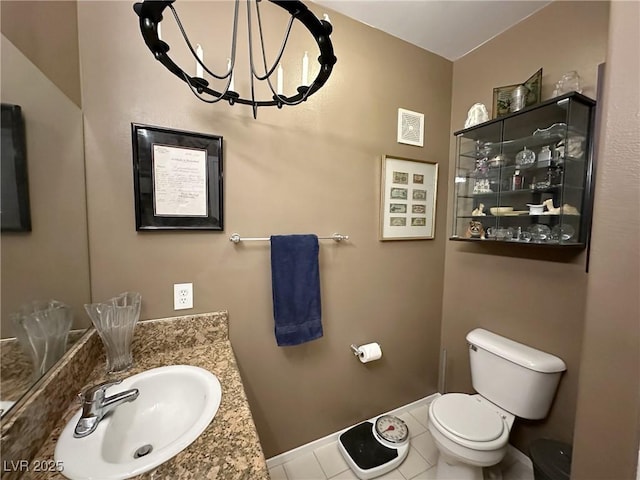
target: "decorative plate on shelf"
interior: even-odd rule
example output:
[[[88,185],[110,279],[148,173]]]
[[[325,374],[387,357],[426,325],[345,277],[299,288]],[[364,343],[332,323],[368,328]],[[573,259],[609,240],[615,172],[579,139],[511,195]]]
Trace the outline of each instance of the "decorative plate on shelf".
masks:
[[[529,211],[521,211],[513,210],[515,211],[507,212],[502,214],[496,215],[499,216],[511,216],[528,215],[529,213]]]
[[[514,211],[514,207],[510,206],[498,206],[494,207],[490,207],[490,213],[495,216],[499,216],[504,215],[510,213]]]
[[[543,138],[554,136],[564,136],[567,128],[567,123],[555,123],[547,128],[541,129],[536,129],[533,133],[534,136],[539,136]]]

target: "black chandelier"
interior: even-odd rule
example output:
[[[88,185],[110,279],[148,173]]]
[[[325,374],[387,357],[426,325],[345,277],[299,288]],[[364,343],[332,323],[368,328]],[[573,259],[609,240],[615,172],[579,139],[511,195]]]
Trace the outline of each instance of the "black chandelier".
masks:
[[[334,54],[333,46],[330,38],[333,28],[326,15],[323,20],[319,20],[300,0],[268,0],[272,3],[288,11],[290,17],[280,49],[274,61],[269,66],[266,58],[260,13],[260,0],[247,0],[247,12],[251,97],[243,98],[234,90],[233,79],[237,39],[238,14],[240,0],[235,1],[231,50],[226,73],[218,74],[204,64],[199,44],[195,48],[188,37],[173,5],[175,0],[145,0],[134,5],[134,10],[139,17],[140,29],[145,42],[156,59],[175,75],[186,83],[197,98],[207,103],[215,103],[225,99],[231,105],[238,103],[252,106],[254,119],[256,118],[258,107],[274,106],[278,107],[298,105],[320,89],[327,81],[337,60]],[[273,85],[271,79],[279,64],[286,47],[290,32],[296,19],[302,23],[311,34],[317,43],[320,53],[318,60],[320,67],[318,74],[312,82],[298,86],[296,95],[284,96],[281,90],[281,70],[278,74],[277,91]],[[165,8],[169,8],[172,12],[182,36],[198,67],[195,76],[191,76],[173,61],[168,54],[170,46],[160,38],[160,26]],[[255,4],[255,8],[264,72],[258,73],[254,62],[251,11],[251,3]],[[272,94],[272,98],[265,100],[255,99],[255,80],[266,82]],[[205,71],[215,79],[227,81],[224,91],[219,92],[210,87],[208,81],[203,78]],[[303,64],[303,83],[308,61],[305,53]]]

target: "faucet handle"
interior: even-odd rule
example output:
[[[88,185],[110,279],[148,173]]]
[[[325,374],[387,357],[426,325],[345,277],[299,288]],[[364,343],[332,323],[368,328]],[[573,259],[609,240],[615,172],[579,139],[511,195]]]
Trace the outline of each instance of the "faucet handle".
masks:
[[[89,387],[83,391],[78,395],[83,403],[86,402],[93,402],[104,398],[106,389],[114,385],[119,384],[123,381],[121,380],[110,381],[106,381],[102,383]]]

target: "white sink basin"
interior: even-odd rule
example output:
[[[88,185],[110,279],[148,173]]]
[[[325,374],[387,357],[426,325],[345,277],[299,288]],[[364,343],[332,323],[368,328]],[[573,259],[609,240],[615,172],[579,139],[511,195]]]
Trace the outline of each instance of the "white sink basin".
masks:
[[[127,378],[107,390],[107,396],[134,388],[139,389],[139,396],[133,401],[119,405],[99,423],[95,431],[84,438],[74,438],[74,430],[82,411],[76,413],[63,430],[56,445],[54,458],[64,466],[63,475],[71,479],[100,480],[116,480],[129,478],[151,470],[174,456],[193,442],[211,422],[219,407],[221,399],[221,386],[215,375],[199,367],[183,365],[177,365],[152,369]],[[136,453],[145,455],[135,459]],[[150,446],[152,451],[145,454]]]

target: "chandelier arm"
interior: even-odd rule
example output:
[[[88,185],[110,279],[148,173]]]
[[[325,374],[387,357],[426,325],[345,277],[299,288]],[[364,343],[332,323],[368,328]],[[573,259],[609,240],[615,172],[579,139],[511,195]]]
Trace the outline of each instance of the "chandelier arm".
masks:
[[[239,6],[240,0],[235,0],[234,19],[234,23],[232,37],[232,45],[230,55],[230,63],[229,70],[227,74],[231,77],[234,69],[235,63],[237,40],[238,16]]]
[[[295,18],[292,14],[291,14],[288,24],[280,49],[273,64],[269,69],[267,68],[266,55],[265,51],[260,12],[259,6],[259,2],[256,2],[256,12],[260,37],[260,41],[262,52],[265,75],[261,76],[256,73],[252,64],[252,71],[258,80],[262,81],[268,79],[273,73],[280,62],[286,47]]]
[[[251,98],[251,102],[253,113],[254,120],[257,118],[257,107],[255,101],[255,93],[254,78],[255,74],[254,70],[253,53],[252,43],[253,39],[252,34],[252,26],[251,17],[250,0],[247,0],[247,19],[249,58],[250,67],[251,71],[250,82]]]
[[[287,98],[280,95],[275,96],[281,101],[283,105],[294,106],[299,104],[307,100],[308,96],[309,96],[310,88],[306,87],[298,87],[299,94],[292,97]]]
[[[198,64],[203,67],[204,70],[215,78],[221,80],[223,80],[230,77],[234,67],[237,38],[237,28],[239,4],[239,0],[235,0],[234,17],[233,29],[231,46],[231,66],[225,75],[219,75],[210,70],[198,56],[191,42],[188,37],[180,19],[173,5],[169,4],[168,6],[172,12],[177,25],[192,55]]]
[[[289,98],[279,94],[275,90],[271,82],[270,77],[279,62],[284,51],[288,40],[291,28],[296,17],[293,13],[290,12],[290,18],[288,26],[278,57],[267,74],[267,68],[266,53],[264,45],[264,38],[262,33],[261,20],[259,6],[259,2],[256,2],[256,8],[260,37],[263,63],[266,75],[262,78],[257,75],[253,70],[253,64],[252,67],[252,74],[261,80],[266,80],[268,85],[279,108],[283,105],[294,106],[306,101],[310,93],[311,89],[305,86],[299,87],[299,95]]]
[[[175,0],[155,0],[134,4],[134,11],[139,17],[139,23],[142,35],[146,45],[152,52],[155,58],[172,73],[185,82],[197,98],[206,103],[216,103],[220,100],[211,100],[204,98],[201,94],[204,92],[217,99],[221,99],[228,100],[232,105],[239,96],[236,92],[228,92],[229,80],[225,92],[221,92],[208,88],[208,82],[203,78],[192,77],[179,67],[166,53],[170,50],[169,45],[158,37],[157,25],[163,20],[162,12],[166,7],[170,7]]]
[[[330,35],[333,29],[330,23],[324,20],[319,20],[301,1],[277,0],[268,0],[271,2],[283,8],[298,19],[309,31],[313,36],[320,50],[320,56],[317,58],[321,66],[318,74],[309,88],[308,96],[312,95],[324,85],[331,74],[333,67],[337,60],[334,53],[333,46],[330,39]]]
[[[194,95],[200,100],[206,103],[212,104],[224,99],[224,93],[217,92],[211,91],[220,95],[219,96],[211,95],[215,97],[212,99],[208,99],[202,96],[198,89],[194,88],[192,84],[189,80],[189,78],[187,74],[183,72],[184,76],[184,80],[187,84]],[[209,95],[209,89],[206,89],[206,91]]]

